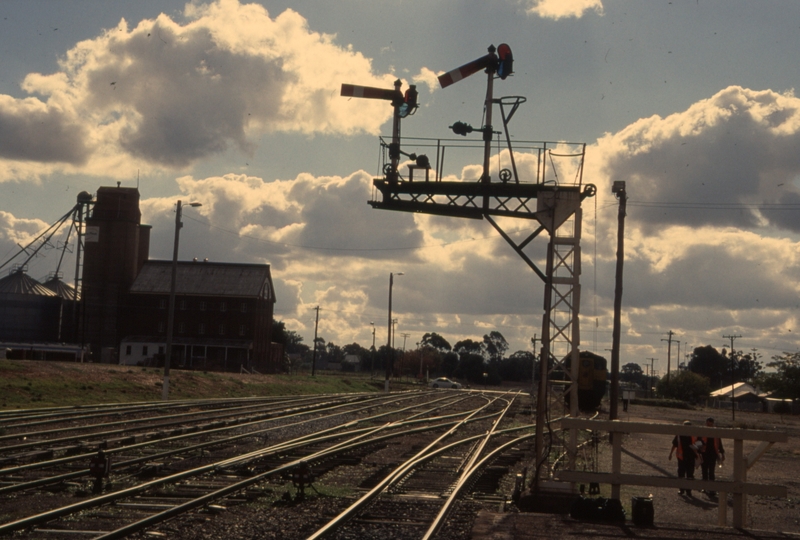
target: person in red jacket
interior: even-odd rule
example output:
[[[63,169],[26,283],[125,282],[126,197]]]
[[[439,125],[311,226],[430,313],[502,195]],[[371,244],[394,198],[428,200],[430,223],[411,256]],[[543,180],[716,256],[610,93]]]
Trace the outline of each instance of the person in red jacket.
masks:
[[[718,459],[721,464],[725,460],[723,444],[721,438],[711,437],[703,437],[702,440],[704,445],[702,453],[703,460],[701,464],[702,476],[703,480],[715,481],[715,470]],[[708,418],[706,421],[706,427],[715,427],[714,418]],[[717,495],[716,491],[708,491],[707,495],[714,497]]]
[[[674,453],[676,455],[678,467],[678,478],[694,479],[694,473],[696,461],[698,457],[695,445],[697,438],[693,436],[683,435],[678,436],[676,435],[673,440],[669,456],[670,461]],[[680,489],[678,494],[692,496],[691,489]],[[690,421],[686,420],[683,425],[691,425]]]

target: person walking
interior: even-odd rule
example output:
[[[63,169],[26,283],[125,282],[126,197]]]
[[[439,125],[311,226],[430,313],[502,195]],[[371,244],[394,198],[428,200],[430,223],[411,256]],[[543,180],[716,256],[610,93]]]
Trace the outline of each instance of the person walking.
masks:
[[[703,445],[701,469],[702,473],[702,480],[715,481],[715,470],[718,459],[721,464],[725,460],[723,444],[721,439],[716,437],[702,437]],[[714,419],[710,417],[706,420],[706,427],[715,427]],[[717,491],[708,491],[702,490],[711,497],[716,497]]]
[[[698,455],[695,446],[697,439],[696,437],[687,435],[676,435],[673,440],[668,460],[672,460],[673,453],[676,455],[678,471],[678,478],[694,479],[694,473],[696,462]],[[678,494],[692,496],[692,489],[680,489]],[[682,423],[687,426],[692,424],[687,420]]]

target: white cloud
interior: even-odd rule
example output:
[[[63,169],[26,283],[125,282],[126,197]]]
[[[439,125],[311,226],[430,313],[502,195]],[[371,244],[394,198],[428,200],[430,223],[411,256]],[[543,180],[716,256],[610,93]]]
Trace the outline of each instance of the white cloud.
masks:
[[[604,175],[610,180],[622,179],[627,180],[631,215],[651,230],[670,224],[728,226],[752,229],[766,224],[800,232],[800,220],[795,212],[787,212],[786,207],[800,203],[800,188],[793,182],[800,174],[800,157],[795,150],[800,144],[800,100],[791,93],[782,94],[769,90],[758,91],[732,86],[707,99],[694,104],[685,111],[663,118],[656,116],[639,120],[617,133],[607,135],[598,142],[598,150],[604,161]]]
[[[582,17],[587,11],[594,11],[598,14],[603,15],[603,6],[601,0],[529,0],[527,9],[528,13],[536,15],[542,18],[558,19],[571,17],[578,18]]]
[[[96,38],[77,43],[59,62],[60,70],[52,74],[30,73],[21,86],[31,97],[20,99],[0,95],[0,171],[4,179],[34,178],[60,170],[68,174],[125,175],[131,170],[181,169],[233,147],[245,154],[253,153],[258,134],[285,132],[350,135],[362,132],[376,134],[391,115],[391,108],[379,100],[347,100],[338,94],[343,82],[391,88],[396,76],[374,74],[370,59],[348,47],[337,46],[331,36],[309,30],[306,19],[290,9],[273,18],[258,4],[242,4],[237,0],[219,0],[203,5],[187,4],[184,21],[176,21],[163,14],[130,27],[125,20]]]

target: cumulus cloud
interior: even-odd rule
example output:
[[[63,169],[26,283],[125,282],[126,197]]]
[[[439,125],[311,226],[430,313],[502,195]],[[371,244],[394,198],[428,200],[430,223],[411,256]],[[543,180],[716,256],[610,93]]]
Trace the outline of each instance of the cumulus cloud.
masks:
[[[31,73],[21,86],[31,97],[20,99],[0,95],[0,166],[8,179],[51,173],[55,161],[64,172],[115,175],[123,168],[180,169],[233,147],[244,154],[253,152],[257,135],[265,133],[296,132],[307,135],[377,133],[392,111],[380,101],[342,99],[338,93],[342,82],[392,88],[393,74],[374,74],[370,60],[349,47],[337,45],[333,36],[312,31],[303,17],[290,9],[272,17],[263,6],[231,0],[220,0],[207,4],[188,4],[182,21],[162,14],[156,18],[143,20],[131,29],[125,20],[96,38],[78,43],[59,60],[60,71],[50,74]]]
[[[642,119],[614,134],[607,134],[588,150],[588,180],[598,184],[599,209],[596,235],[599,247],[596,260],[588,261],[583,270],[596,262],[599,289],[601,326],[610,330],[615,254],[609,246],[615,245],[617,203],[610,194],[611,182],[624,179],[629,197],[626,227],[624,303],[626,335],[638,355],[662,356],[652,335],[674,330],[685,344],[718,346],[719,336],[734,331],[746,336],[749,342],[776,349],[785,348],[800,309],[798,283],[800,243],[797,236],[800,220],[794,217],[800,197],[800,163],[793,149],[800,141],[800,102],[793,94],[731,86],[675,115]]]
[[[766,224],[800,232],[800,221],[794,212],[785,212],[786,205],[795,205],[800,197],[800,189],[794,181],[800,174],[800,157],[795,150],[800,142],[800,100],[791,93],[782,94],[769,90],[758,91],[732,86],[682,112],[663,118],[656,116],[639,120],[617,133],[607,135],[599,141],[598,150],[606,159],[604,174],[608,179],[626,179],[631,203],[630,214],[651,230],[667,225],[728,226],[752,229]]]
[[[532,0],[527,9],[528,13],[536,15],[542,18],[558,19],[571,17],[578,18],[582,17],[587,11],[593,11],[599,14],[603,14],[603,6],[601,0]]]
[[[39,256],[31,258],[32,251],[25,252],[21,249],[34,241],[39,234],[49,227],[47,223],[39,219],[29,219],[16,217],[11,213],[0,210],[0,266],[0,278],[19,265],[26,265],[29,274],[38,279],[43,278],[55,270],[54,257],[47,260]],[[52,241],[47,243],[42,249],[42,255],[52,252],[54,248],[63,246],[62,239],[66,237],[62,230]],[[41,242],[36,242],[33,246],[34,250],[42,246]]]

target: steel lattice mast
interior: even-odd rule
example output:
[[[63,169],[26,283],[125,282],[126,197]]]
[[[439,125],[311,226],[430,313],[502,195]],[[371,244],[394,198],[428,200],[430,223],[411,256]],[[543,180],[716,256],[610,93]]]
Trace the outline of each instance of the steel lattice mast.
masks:
[[[569,415],[578,416],[578,391],[579,347],[581,203],[584,198],[594,196],[597,188],[582,181],[585,143],[514,141],[514,147],[536,157],[536,167],[529,177],[520,177],[507,125],[517,109],[526,99],[520,96],[493,98],[493,82],[495,78],[505,79],[512,71],[513,59],[509,45],[502,44],[496,49],[491,45],[486,55],[440,76],[440,84],[444,88],[482,70],[488,74],[485,102],[485,124],[478,129],[458,121],[450,127],[458,136],[478,132],[482,134],[483,166],[481,177],[475,181],[444,181],[442,172],[446,152],[478,147],[452,139],[400,139],[399,132],[400,83],[396,82],[394,91],[342,85],[342,95],[394,100],[395,119],[391,144],[381,140],[384,177],[372,180],[375,191],[369,204],[378,209],[487,220],[545,284],[536,428],[536,472],[534,484],[538,490],[540,478],[551,476],[543,432],[549,409],[550,374],[555,370],[564,372],[569,396]],[[500,168],[500,148],[497,152],[497,180],[492,180],[492,144],[496,134],[499,148],[501,132],[495,132],[491,124],[493,105],[499,105],[511,169]],[[496,218],[513,218],[537,221],[539,226],[523,241],[515,241]],[[526,250],[543,231],[549,234],[544,272]],[[401,174],[400,155],[410,158],[407,177]],[[409,147],[423,151],[436,151],[433,165],[425,154],[409,151]],[[372,95],[356,95],[349,88],[362,88],[372,91]],[[575,449],[577,430],[571,430],[568,448]],[[425,181],[414,180],[413,173],[419,169],[425,170]]]

